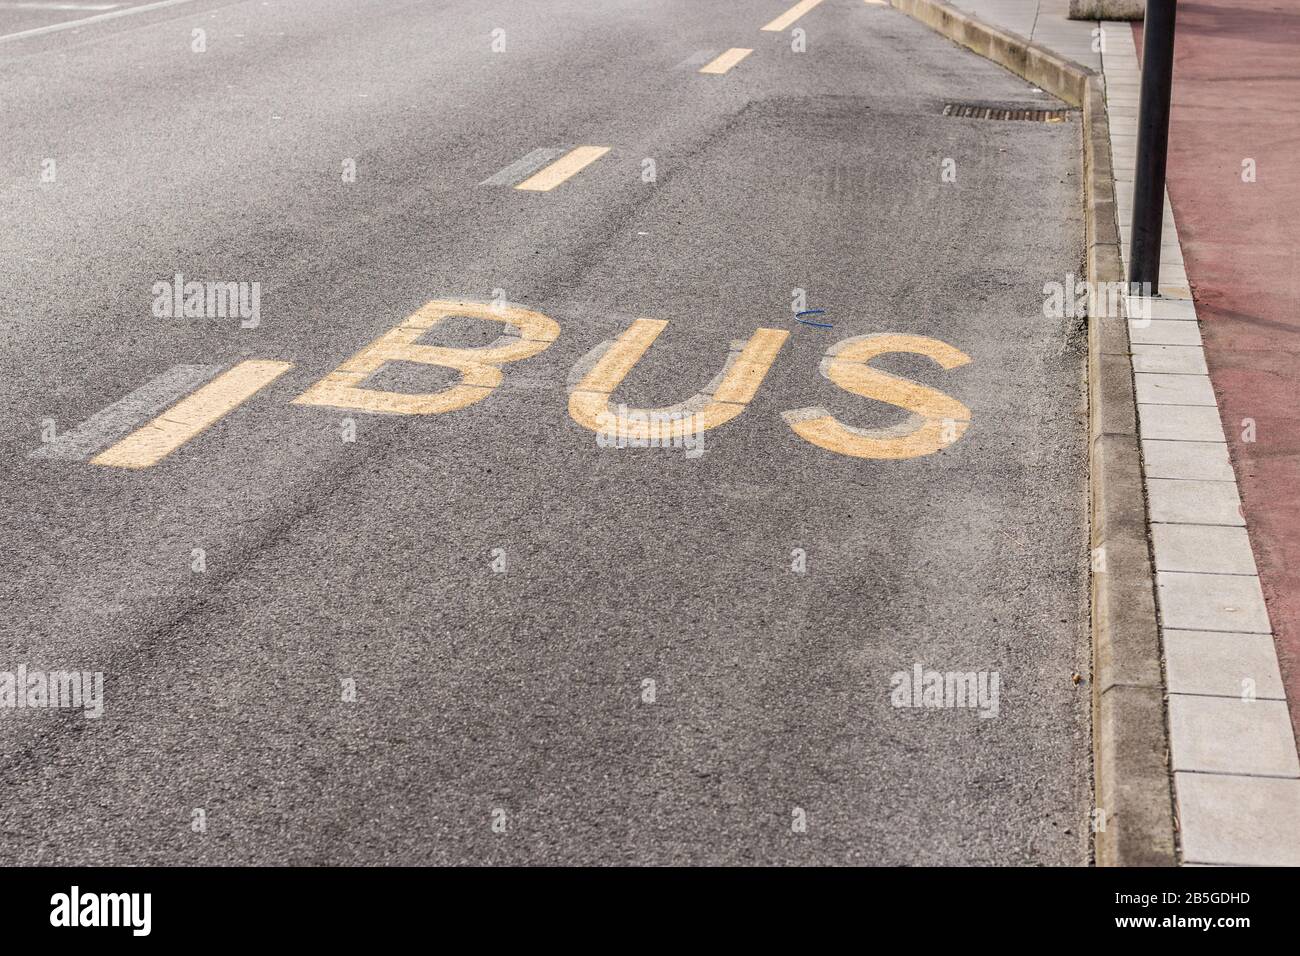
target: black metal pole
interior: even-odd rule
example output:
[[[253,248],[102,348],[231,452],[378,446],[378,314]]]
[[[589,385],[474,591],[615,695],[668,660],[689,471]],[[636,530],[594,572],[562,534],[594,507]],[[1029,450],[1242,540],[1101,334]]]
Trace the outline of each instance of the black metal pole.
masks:
[[[1141,76],[1136,164],[1134,179],[1134,201],[1131,230],[1129,282],[1134,285],[1148,284],[1152,294],[1158,294],[1166,172],[1166,164],[1174,50],[1176,0],[1147,0],[1143,33],[1144,37]]]

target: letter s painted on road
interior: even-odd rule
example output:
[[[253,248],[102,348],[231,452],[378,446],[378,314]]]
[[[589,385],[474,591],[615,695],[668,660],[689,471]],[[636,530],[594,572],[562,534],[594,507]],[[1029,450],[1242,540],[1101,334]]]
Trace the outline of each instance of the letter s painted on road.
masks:
[[[923,456],[939,451],[959,439],[969,425],[970,411],[964,404],[936,390],[868,366],[869,360],[887,353],[908,353],[926,356],[948,370],[970,363],[968,355],[940,341],[926,337],[889,333],[879,333],[853,337],[830,346],[821,364],[822,374],[846,391],[895,406],[911,413],[908,419],[893,427],[866,429],[843,425],[822,407],[786,411],[782,416],[800,438],[828,450],[854,457],[897,460]]]

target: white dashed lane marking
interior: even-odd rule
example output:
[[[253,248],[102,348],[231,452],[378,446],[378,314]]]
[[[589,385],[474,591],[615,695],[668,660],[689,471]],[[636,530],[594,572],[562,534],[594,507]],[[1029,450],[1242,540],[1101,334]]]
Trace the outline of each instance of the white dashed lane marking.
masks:
[[[515,186],[517,190],[547,192],[563,183],[609,152],[609,147],[589,145],[583,145],[575,148],[559,159]]]
[[[722,54],[699,70],[700,73],[709,74],[725,74],[751,53],[753,49],[737,48],[732,48]]]
[[[686,71],[684,70],[696,71],[702,66],[714,58],[716,54],[716,50],[700,50],[695,52],[674,66],[673,69],[679,71]]]
[[[565,153],[567,147],[545,147],[535,149],[482,182],[478,185],[503,186],[513,186]]]
[[[40,459],[82,460],[138,426],[220,372],[221,366],[195,365],[181,365],[172,368],[129,394],[117,402],[103,409],[72,430],[60,435],[29,453],[29,458]]]
[[[157,0],[157,2],[148,3],[138,6],[111,10],[91,16],[49,25],[0,36],[0,41],[26,39],[64,30],[73,29],[116,18],[189,3],[194,0]]]
[[[136,469],[152,466],[218,421],[253,395],[292,367],[291,363],[260,360],[247,360],[240,363],[179,401],[158,416],[94,458],[91,463],[103,466]]]
[[[67,11],[90,12],[100,12],[117,9],[121,4],[110,3],[88,4],[84,3],[38,2],[34,0],[27,0],[27,2],[0,2],[0,10],[29,10],[58,12]]]

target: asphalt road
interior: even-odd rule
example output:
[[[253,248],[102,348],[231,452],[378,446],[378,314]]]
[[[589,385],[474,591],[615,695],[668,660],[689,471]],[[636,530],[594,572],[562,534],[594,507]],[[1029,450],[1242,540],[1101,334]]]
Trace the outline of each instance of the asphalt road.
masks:
[[[1053,106],[1050,98],[885,6],[827,0],[781,30],[763,31],[793,0],[478,0],[191,2],[0,42],[0,289],[0,669],[103,671],[104,712],[0,707],[0,859],[7,863],[1086,863],[1090,782],[1087,661],[1083,325],[1042,316],[1043,284],[1081,271],[1079,124],[946,118],[947,101]],[[430,300],[507,301],[553,319],[560,333],[465,407],[437,414],[380,414],[290,401]],[[741,413],[704,433],[702,456],[677,448],[605,447],[569,413],[570,388],[637,318],[669,323],[610,396],[613,406],[671,406],[709,389],[732,345],[763,328],[789,333]],[[179,365],[228,369],[248,359],[293,366],[151,467],[124,468],[38,450]],[[860,457],[802,439],[781,413],[819,407],[850,428],[911,430],[907,411],[841,388],[818,371],[831,344],[885,332],[934,340],[970,359],[947,369],[921,354],[881,354],[872,366],[933,388],[969,409],[969,429],[915,458]],[[175,275],[260,284],[260,319],[156,316],[154,285]],[[891,674],[921,668],[997,675],[997,709],[895,707]],[[548,192],[515,188],[525,155],[589,145],[609,151]],[[394,361],[365,382],[370,389],[432,394],[455,385],[455,370]],[[505,328],[491,317],[455,317],[424,335],[428,345],[483,347]],[[94,14],[0,7],[0,36]],[[698,69],[731,47],[754,50],[724,74]],[[813,316],[793,316],[798,288]]]

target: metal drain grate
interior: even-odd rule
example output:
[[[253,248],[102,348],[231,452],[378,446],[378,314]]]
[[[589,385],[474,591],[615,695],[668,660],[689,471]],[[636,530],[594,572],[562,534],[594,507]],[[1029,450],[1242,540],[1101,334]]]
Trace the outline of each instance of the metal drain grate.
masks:
[[[993,120],[1014,120],[1056,123],[1065,122],[1067,115],[1067,109],[1036,109],[1008,108],[970,103],[949,103],[944,106],[943,115],[956,117]]]

